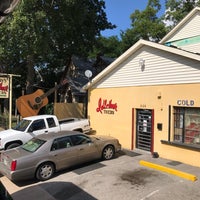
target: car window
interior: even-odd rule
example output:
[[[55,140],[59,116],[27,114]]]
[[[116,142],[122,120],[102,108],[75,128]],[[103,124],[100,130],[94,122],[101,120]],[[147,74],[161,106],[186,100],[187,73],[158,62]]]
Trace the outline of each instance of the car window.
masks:
[[[73,144],[74,145],[80,145],[85,144],[91,142],[91,139],[89,137],[82,135],[71,135],[70,137]]]
[[[44,119],[37,119],[39,120],[35,120],[30,127],[28,131],[29,132],[37,131],[38,130],[45,129],[46,128],[45,124]]]
[[[72,145],[71,141],[69,137],[64,137],[56,139],[53,141],[53,143],[51,149],[51,151],[54,151],[59,149],[68,148],[72,146]]]
[[[49,128],[56,127],[55,121],[54,118],[50,117],[52,118],[47,118],[47,121]]]
[[[28,127],[31,122],[31,120],[27,120],[23,119],[23,120],[19,122],[16,126],[17,127],[12,128],[15,130],[21,131],[25,131],[27,127]]]
[[[25,150],[30,152],[34,152],[42,146],[45,142],[46,141],[37,138],[33,138],[27,142],[20,147]]]

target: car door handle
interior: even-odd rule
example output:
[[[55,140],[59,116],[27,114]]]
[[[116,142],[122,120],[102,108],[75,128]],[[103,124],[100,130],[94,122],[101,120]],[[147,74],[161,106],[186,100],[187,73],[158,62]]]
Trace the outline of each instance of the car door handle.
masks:
[[[48,133],[48,130],[46,130],[45,133]]]
[[[81,151],[85,149],[81,148],[79,150]]]

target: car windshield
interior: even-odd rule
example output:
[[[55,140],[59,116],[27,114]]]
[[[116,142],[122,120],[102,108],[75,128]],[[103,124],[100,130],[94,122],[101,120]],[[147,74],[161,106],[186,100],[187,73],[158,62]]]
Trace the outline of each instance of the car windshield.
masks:
[[[28,127],[31,122],[31,120],[25,120],[25,119],[21,121],[16,125],[17,126],[13,128],[14,130],[21,131],[25,131],[27,127]]]
[[[46,141],[37,138],[33,138],[27,142],[23,145],[20,147],[23,149],[30,152],[34,152],[42,146],[45,142]]]

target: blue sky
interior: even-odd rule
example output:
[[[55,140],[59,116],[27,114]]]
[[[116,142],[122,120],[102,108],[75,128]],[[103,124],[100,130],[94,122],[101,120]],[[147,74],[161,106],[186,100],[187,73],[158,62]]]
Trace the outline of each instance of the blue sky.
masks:
[[[125,31],[126,29],[131,27],[131,23],[130,16],[136,9],[141,10],[141,11],[144,10],[147,4],[148,0],[104,0],[105,2],[106,8],[105,10],[107,15],[108,21],[117,26],[117,28],[112,30],[106,30],[102,32],[101,32],[103,36],[107,37],[115,35],[120,36],[120,30],[121,30]],[[161,11],[159,14],[163,15],[165,10],[164,8],[164,4],[165,0],[160,0],[160,2],[162,6]]]

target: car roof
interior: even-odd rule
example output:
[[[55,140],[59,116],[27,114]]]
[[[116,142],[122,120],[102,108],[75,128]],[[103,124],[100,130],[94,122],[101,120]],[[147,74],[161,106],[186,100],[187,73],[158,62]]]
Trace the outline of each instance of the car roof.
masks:
[[[43,140],[52,140],[60,137],[74,135],[81,135],[79,134],[86,135],[82,133],[77,131],[62,131],[53,133],[46,134],[42,134],[35,137]]]

